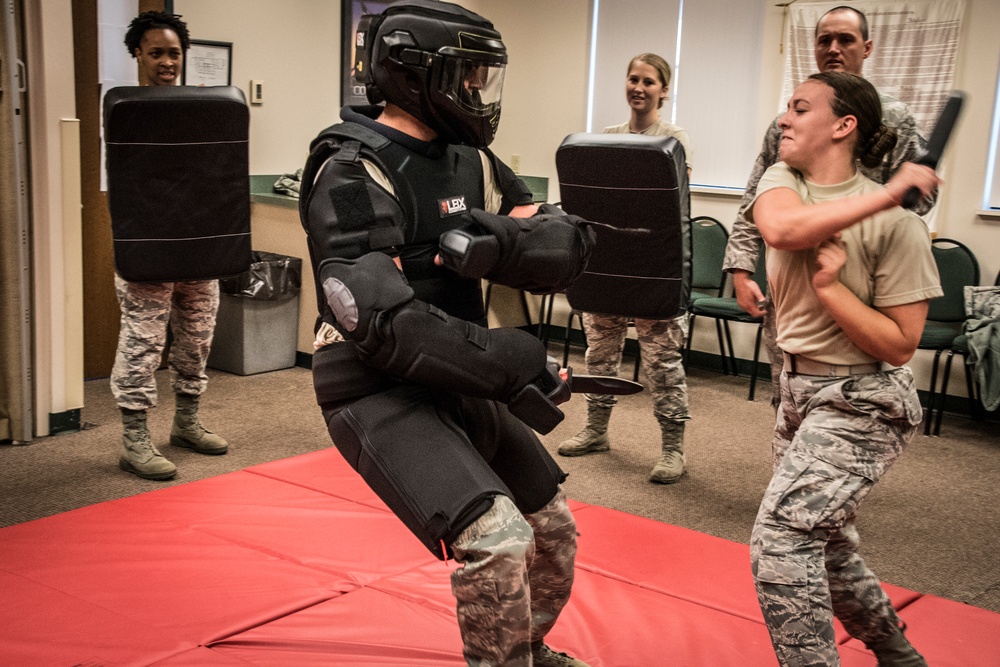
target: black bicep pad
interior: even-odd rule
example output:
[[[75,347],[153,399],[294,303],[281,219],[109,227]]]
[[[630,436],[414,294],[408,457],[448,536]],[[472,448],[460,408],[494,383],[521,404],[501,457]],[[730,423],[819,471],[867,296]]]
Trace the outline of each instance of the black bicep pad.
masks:
[[[326,259],[319,266],[320,281],[328,305],[339,323],[356,342],[367,338],[374,319],[380,314],[393,309],[413,299],[414,293],[405,280],[392,258],[382,253],[373,252],[356,259]]]

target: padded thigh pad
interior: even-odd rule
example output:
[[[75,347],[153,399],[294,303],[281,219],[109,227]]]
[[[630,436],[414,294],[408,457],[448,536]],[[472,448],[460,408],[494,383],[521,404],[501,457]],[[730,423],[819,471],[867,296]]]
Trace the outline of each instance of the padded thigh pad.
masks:
[[[675,317],[685,311],[690,288],[690,233],[689,194],[684,150],[675,138],[638,135],[576,133],[566,137],[557,152],[556,159],[563,210],[586,220],[604,224],[595,226],[597,241],[584,274],[565,292],[571,306],[582,311],[654,319]]]
[[[152,86],[148,87],[120,87],[109,90],[104,99],[104,132],[107,156],[108,196],[112,223],[116,270],[123,279],[140,282],[210,279],[241,273],[250,268],[251,260],[248,142],[249,114],[242,91],[235,87]]]
[[[442,539],[448,546],[461,531],[490,507],[493,495],[513,495],[473,446],[459,421],[465,414],[459,407],[461,399],[421,387],[404,385],[358,400],[330,417],[328,427],[332,439],[338,449],[366,482],[433,554],[442,559]],[[487,433],[496,431],[496,424],[487,422],[478,425]]]

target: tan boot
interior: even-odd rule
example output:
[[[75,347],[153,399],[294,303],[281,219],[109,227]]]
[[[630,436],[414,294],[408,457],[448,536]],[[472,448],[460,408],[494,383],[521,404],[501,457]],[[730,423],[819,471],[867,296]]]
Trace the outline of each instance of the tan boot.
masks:
[[[685,460],[683,446],[684,422],[666,422],[661,424],[662,440],[662,455],[660,460],[654,467],[649,478],[651,482],[666,484],[677,482],[683,476]]]
[[[228,450],[228,444],[226,440],[214,433],[206,429],[199,423],[197,415],[199,396],[180,393],[176,395],[176,412],[171,432],[170,445],[192,449],[198,453],[214,455],[225,454]]]
[[[119,467],[123,470],[144,479],[157,480],[165,480],[174,477],[176,473],[176,467],[160,453],[152,443],[147,425],[147,414],[145,410],[135,410],[121,409],[124,429],[122,440],[122,447],[119,459]]]
[[[607,429],[612,407],[598,406],[588,402],[588,419],[587,424],[581,432],[560,444],[557,451],[561,456],[578,456],[590,453],[609,451],[610,445]]]

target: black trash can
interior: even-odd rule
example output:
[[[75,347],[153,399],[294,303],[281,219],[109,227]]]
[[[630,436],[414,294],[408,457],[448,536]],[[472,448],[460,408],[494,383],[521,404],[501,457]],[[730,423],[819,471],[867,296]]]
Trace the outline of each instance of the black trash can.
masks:
[[[240,375],[248,375],[287,368],[295,365],[297,347],[299,298],[301,283],[302,259],[263,251],[254,251],[252,267],[246,272],[237,276],[220,279],[220,303],[212,347],[208,362],[209,367]]]

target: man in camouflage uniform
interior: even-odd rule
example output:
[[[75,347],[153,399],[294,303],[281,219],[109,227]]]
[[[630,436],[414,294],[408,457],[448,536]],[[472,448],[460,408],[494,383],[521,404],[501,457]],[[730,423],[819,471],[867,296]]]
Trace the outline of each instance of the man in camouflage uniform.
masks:
[[[757,227],[746,219],[745,211],[756,196],[758,183],[767,168],[779,161],[778,152],[782,134],[777,117],[769,127],[749,178],[728,242],[723,268],[731,274],[738,304],[751,315],[764,318],[762,341],[770,358],[772,381],[772,406],[777,408],[779,401],[778,379],[782,369],[782,353],[775,341],[774,309],[752,278],[763,243]],[[824,14],[816,26],[815,55],[819,71],[844,71],[861,76],[863,63],[874,46],[869,37],[867,19],[861,11],[848,7],[837,7]],[[883,110],[883,124],[896,130],[898,141],[895,149],[886,156],[881,165],[874,168],[857,165],[863,174],[877,183],[885,184],[904,162],[913,161],[923,154],[926,144],[907,105],[893,97],[880,93]],[[931,209],[937,194],[922,200],[913,210],[921,216]]]
[[[167,339],[168,322],[174,337],[169,357],[176,397],[176,410],[170,441],[172,445],[188,448],[203,454],[226,454],[228,442],[200,425],[197,415],[199,398],[208,383],[205,371],[219,303],[219,288],[217,280],[158,283],[131,283],[116,275],[115,284],[122,315],[118,346],[111,378],[111,388],[122,415],[124,430],[119,459],[120,468],[145,479],[162,480],[173,478],[177,468],[162,455],[152,441],[147,425],[147,411],[157,404],[155,373],[160,364]],[[148,85],[175,85],[182,69],[184,53],[190,44],[186,24],[175,15],[149,11],[132,20],[124,44],[137,61]]]

